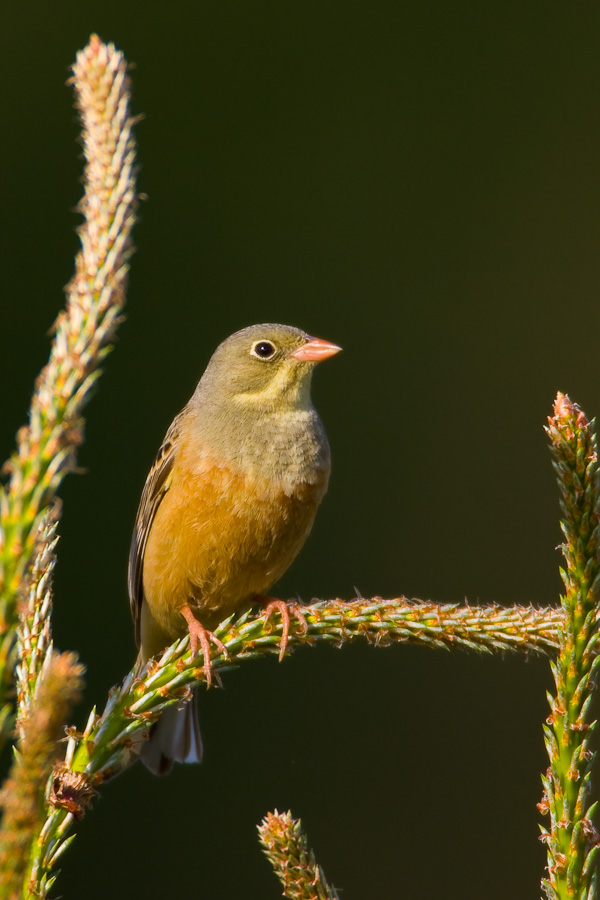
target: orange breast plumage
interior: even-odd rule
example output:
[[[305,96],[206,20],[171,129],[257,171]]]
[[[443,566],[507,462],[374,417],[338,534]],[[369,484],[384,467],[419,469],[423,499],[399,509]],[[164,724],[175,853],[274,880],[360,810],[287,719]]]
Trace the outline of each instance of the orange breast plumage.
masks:
[[[328,471],[323,469],[313,474],[312,484],[300,480],[291,491],[288,484],[284,490],[279,480],[242,473],[231,464],[222,464],[206,453],[199,454],[196,442],[181,440],[168,488],[155,514],[145,551],[143,573],[143,592],[152,617],[170,641],[185,632],[185,622],[179,610],[188,603],[205,626],[211,630],[224,618],[245,605],[254,595],[264,593],[287,569],[306,540],[327,485]]]

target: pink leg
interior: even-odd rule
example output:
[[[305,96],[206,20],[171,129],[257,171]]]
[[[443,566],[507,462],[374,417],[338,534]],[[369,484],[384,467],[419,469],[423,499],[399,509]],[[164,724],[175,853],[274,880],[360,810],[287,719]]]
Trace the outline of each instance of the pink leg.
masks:
[[[210,641],[227,657],[228,656],[226,648],[222,642],[211,632],[206,629],[195,617],[189,605],[182,607],[180,611],[186,620],[190,637],[190,647],[192,659],[196,654],[200,645],[203,653],[204,669],[206,676],[207,687],[210,687],[212,680],[210,653]]]
[[[300,627],[300,634],[306,634],[308,628],[308,624],[298,605],[268,596],[262,595],[256,595],[253,599],[257,602],[265,605],[263,616],[266,623],[274,611],[279,611],[282,621],[282,635],[280,645],[279,662],[283,659],[287,647],[290,627],[290,612],[296,619]]]

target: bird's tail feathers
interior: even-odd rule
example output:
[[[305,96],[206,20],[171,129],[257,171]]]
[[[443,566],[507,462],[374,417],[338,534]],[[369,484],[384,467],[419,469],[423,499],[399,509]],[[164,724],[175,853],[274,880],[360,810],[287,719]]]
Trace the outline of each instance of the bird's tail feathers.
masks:
[[[192,763],[201,763],[203,752],[200,732],[196,699],[193,697],[181,707],[172,706],[166,709],[152,730],[149,739],[143,746],[140,754],[142,760],[149,770],[158,775],[165,775],[171,771],[173,762]]]

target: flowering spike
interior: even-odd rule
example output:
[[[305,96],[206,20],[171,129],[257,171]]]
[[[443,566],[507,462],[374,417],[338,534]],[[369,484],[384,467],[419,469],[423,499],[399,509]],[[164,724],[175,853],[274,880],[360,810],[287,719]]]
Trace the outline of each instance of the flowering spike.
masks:
[[[556,697],[549,700],[552,713],[544,729],[546,746],[550,761],[550,781],[553,789],[545,792],[552,823],[547,840],[548,857],[548,878],[542,883],[548,898],[563,900],[588,900],[594,890],[596,846],[591,824],[589,801],[592,755],[588,749],[589,737],[595,723],[589,719],[596,662],[593,658],[598,638],[597,586],[600,582],[600,563],[598,537],[600,500],[598,463],[595,438],[590,424],[581,410],[565,395],[559,393],[547,428],[561,495],[561,507],[564,516],[561,527],[566,540],[562,549],[567,568],[560,573],[567,593],[560,600],[566,617],[558,632],[559,656],[552,670],[556,687]]]
[[[125,300],[128,260],[132,252],[131,234],[137,203],[132,129],[135,121],[128,112],[129,88],[126,63],[122,54],[93,35],[87,47],[78,54],[73,77],[82,122],[85,159],[85,192],[80,207],[85,219],[79,230],[81,245],[74,277],[66,289],[66,306],[56,320],[49,361],[37,378],[27,425],[19,430],[16,449],[6,467],[10,475],[8,486],[0,489],[0,526],[3,538],[0,553],[0,595],[4,604],[0,631],[0,658],[9,659],[14,644],[17,621],[17,599],[35,549],[39,528],[55,501],[56,491],[67,473],[75,470],[77,448],[83,441],[84,420],[81,415],[91,387],[100,374],[99,365],[112,343]],[[1,709],[7,705],[13,666],[0,667],[0,744],[11,732],[11,720]]]
[[[328,885],[322,870],[316,863],[313,852],[309,849],[306,837],[302,829],[301,821],[293,819],[290,812],[280,814],[276,809],[273,813],[269,813],[258,827],[260,841],[264,851],[283,887],[283,895],[290,900],[340,900],[337,891]]]

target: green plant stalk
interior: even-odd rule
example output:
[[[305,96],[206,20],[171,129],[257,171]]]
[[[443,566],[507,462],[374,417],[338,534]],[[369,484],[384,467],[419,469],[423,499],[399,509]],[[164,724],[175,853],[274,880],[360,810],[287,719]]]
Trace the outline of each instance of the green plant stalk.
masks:
[[[100,374],[100,366],[110,349],[124,306],[129,257],[133,250],[131,235],[136,209],[134,120],[129,113],[129,85],[126,62],[122,54],[93,35],[88,46],[78,54],[72,78],[82,121],[82,136],[86,160],[84,196],[80,206],[85,221],[79,231],[82,247],[76,259],[76,273],[67,288],[67,305],[56,321],[49,362],[38,376],[27,423],[17,434],[17,448],[5,467],[10,477],[6,488],[0,488],[0,747],[12,731],[12,705],[9,701],[13,671],[16,662],[15,641],[18,596],[27,588],[24,583],[35,548],[39,526],[56,500],[57,491],[65,475],[76,468],[76,451],[84,436],[82,412]]]
[[[57,523],[50,514],[40,525],[36,550],[31,571],[28,596],[19,598],[19,626],[17,630],[17,646],[19,659],[16,668],[18,694],[17,699],[17,735],[22,742],[24,738],[23,726],[27,718],[41,678],[51,658],[53,649],[51,628],[52,594],[53,575],[56,561],[55,550],[58,539],[56,532]]]
[[[562,547],[566,568],[560,572],[566,589],[561,601],[565,621],[558,632],[560,653],[552,668],[557,696],[548,695],[551,712],[544,730],[550,766],[543,779],[544,793],[539,809],[550,814],[550,830],[542,828],[542,839],[547,843],[548,877],[541,882],[549,900],[590,900],[597,895],[596,859],[600,842],[592,822],[595,805],[590,804],[591,772],[594,755],[589,745],[596,723],[591,720],[590,705],[596,671],[600,662],[598,651],[598,602],[600,598],[600,486],[595,434],[584,413],[566,396],[559,393],[547,428],[561,495],[562,520],[561,525],[565,540]]]
[[[290,900],[339,900],[339,896],[335,889],[328,884],[323,871],[317,864],[313,852],[310,848],[300,820],[293,819],[290,811],[280,814],[276,809],[273,813],[269,813],[258,827],[259,839],[266,857],[272,866],[283,887],[283,895]]]
[[[73,653],[51,653],[40,675],[35,693],[20,724],[20,736],[8,778],[4,782],[0,795],[3,817],[0,832],[0,897],[4,900],[12,900],[20,895],[21,886],[27,874],[27,858],[43,824],[45,815],[44,800],[44,786],[55,762],[67,719],[73,706],[80,698],[83,670]]]
[[[28,884],[33,885],[31,896],[45,897],[54,879],[52,872],[56,861],[66,847],[72,827],[85,812],[96,786],[117,774],[137,758],[140,743],[145,740],[149,729],[166,707],[190,699],[192,688],[205,681],[202,652],[192,660],[189,654],[189,638],[185,638],[167,649],[158,663],[152,660],[138,678],[131,671],[121,686],[112,689],[102,716],[92,709],[83,735],[72,733],[67,746],[64,766],[54,774],[48,793],[53,792],[54,800],[48,803],[46,823],[32,854]],[[536,609],[532,607],[473,607],[410,601],[403,598],[389,600],[361,598],[351,602],[323,601],[299,608],[306,621],[306,633],[299,626],[291,628],[288,647],[325,641],[338,647],[353,640],[364,640],[378,647],[397,642],[416,643],[435,648],[462,648],[486,653],[512,651],[551,653],[557,649],[557,634],[563,615],[560,609]],[[226,620],[214,632],[227,649],[227,656],[211,648],[211,667],[215,677],[247,660],[279,653],[283,627],[278,612],[266,622],[263,616],[249,611],[242,616]]]
[[[9,900],[22,896],[23,883],[28,871],[28,858],[37,842],[46,814],[45,787],[50,773],[62,749],[62,737],[71,706],[78,701],[83,682],[83,668],[72,653],[57,654],[53,651],[51,630],[52,582],[55,564],[56,518],[49,514],[40,526],[30,575],[28,596],[18,598],[19,626],[17,630],[18,663],[16,669],[18,691],[16,752],[9,774],[0,791],[0,803],[3,813],[0,829],[0,899]]]

